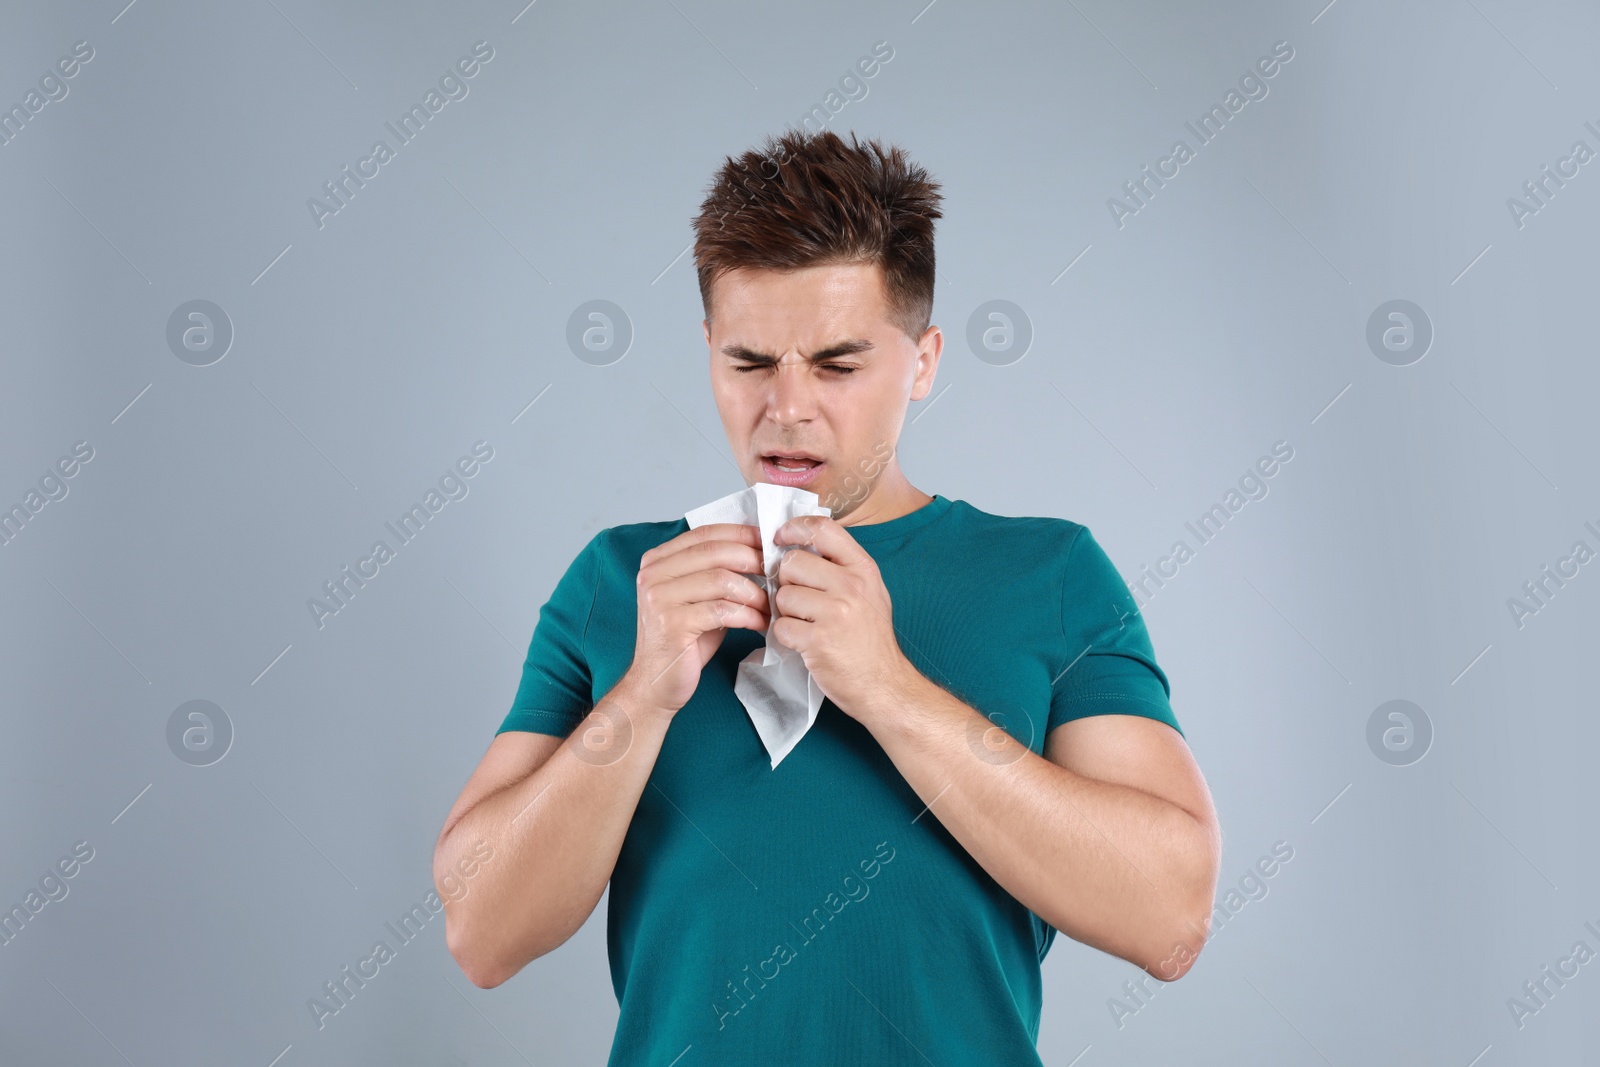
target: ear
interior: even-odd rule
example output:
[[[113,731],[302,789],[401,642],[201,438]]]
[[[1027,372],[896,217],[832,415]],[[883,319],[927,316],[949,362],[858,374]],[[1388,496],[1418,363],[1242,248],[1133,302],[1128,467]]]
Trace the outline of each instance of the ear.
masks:
[[[937,325],[930,325],[919,341],[914,379],[910,399],[916,401],[923,399],[931,392],[943,346],[943,332]]]

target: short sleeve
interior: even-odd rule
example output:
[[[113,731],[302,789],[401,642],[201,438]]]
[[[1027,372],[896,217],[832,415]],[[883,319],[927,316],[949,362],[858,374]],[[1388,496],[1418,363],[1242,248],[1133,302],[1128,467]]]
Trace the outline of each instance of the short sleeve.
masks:
[[[541,607],[512,706],[496,734],[516,730],[567,736],[592,709],[592,676],[584,648],[587,627],[597,594],[600,558],[608,531],[602,530],[574,558],[546,603]]]
[[[1052,686],[1047,732],[1065,722],[1097,714],[1133,714],[1163,721],[1183,734],[1171,707],[1169,680],[1156,662],[1152,645],[1143,617],[1115,567],[1087,527],[1080,527],[1068,550],[1062,587],[1061,618],[1065,650],[1060,672]]]

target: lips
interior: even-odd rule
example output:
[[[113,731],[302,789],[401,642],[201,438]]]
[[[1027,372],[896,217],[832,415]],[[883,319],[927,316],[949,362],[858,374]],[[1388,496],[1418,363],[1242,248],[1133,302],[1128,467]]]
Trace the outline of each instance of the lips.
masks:
[[[764,454],[761,460],[765,480],[775,484],[801,488],[816,479],[825,461],[807,453],[795,452]],[[799,469],[786,470],[779,466],[780,462],[786,466]]]

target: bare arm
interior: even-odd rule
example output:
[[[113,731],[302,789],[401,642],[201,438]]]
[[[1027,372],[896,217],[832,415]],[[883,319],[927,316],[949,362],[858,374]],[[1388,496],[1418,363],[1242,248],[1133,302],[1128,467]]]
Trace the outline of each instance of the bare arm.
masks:
[[[673,716],[696,691],[703,667],[719,647],[729,626],[767,628],[767,594],[746,575],[763,571],[759,529],[741,524],[713,524],[693,529],[642,554],[637,583],[637,618],[634,664],[566,739],[517,730],[497,735],[448,816],[436,843],[433,866],[436,888],[445,905],[447,947],[472,983],[485,989],[503,983],[536,958],[559,947],[583,925],[602,896]]]
[[[822,691],[871,732],[907,782],[949,832],[998,883],[1038,916],[1073,938],[1133,962],[1166,982],[1182,976],[1205,942],[1220,859],[1220,832],[1207,788],[1181,735],[1165,723],[1134,715],[1106,714],[1068,721],[1049,731],[1040,757],[970,706],[924,676],[902,653],[892,618],[892,603],[877,564],[836,519],[800,515],[775,531],[774,544],[809,544],[816,552],[788,552],[780,563],[773,636],[800,653]]]
[[[496,736],[447,818],[436,845],[433,866],[436,888],[445,906],[447,947],[470,981],[485,989],[502,984],[534,959],[559,947],[583,925],[598,903],[612,873],[623,840],[670,723],[670,715],[648,712],[631,676],[625,676],[568,738],[513,730]]]
[[[1133,715],[1098,715],[1067,722],[1049,731],[1043,757],[1031,752],[980,713],[913,670],[915,676],[892,687],[878,707],[859,715],[913,788],[961,845],[1018,901],[1070,937],[1132,962],[1163,981],[1173,981],[1188,970],[1206,941],[1220,859],[1220,833],[1209,792],[1182,737],[1164,723]]]

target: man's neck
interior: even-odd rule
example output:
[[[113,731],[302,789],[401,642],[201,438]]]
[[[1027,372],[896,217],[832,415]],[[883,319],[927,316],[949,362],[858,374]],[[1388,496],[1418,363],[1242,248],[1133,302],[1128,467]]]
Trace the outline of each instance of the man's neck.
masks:
[[[918,510],[932,501],[933,497],[902,480],[901,484],[891,488],[880,484],[868,499],[841,520],[841,525],[850,526],[876,524],[890,521]]]

